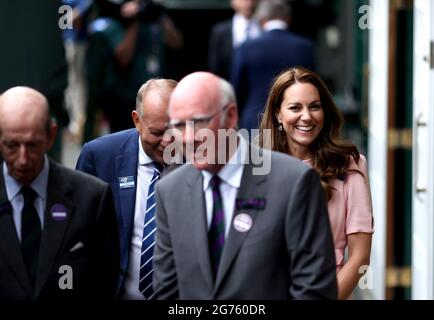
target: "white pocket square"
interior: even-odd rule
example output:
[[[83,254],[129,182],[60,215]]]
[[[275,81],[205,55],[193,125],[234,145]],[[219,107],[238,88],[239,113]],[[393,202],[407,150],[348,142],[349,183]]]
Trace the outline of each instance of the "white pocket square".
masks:
[[[69,252],[73,252],[78,250],[84,247],[84,244],[81,242],[79,242],[75,244],[69,251]]]

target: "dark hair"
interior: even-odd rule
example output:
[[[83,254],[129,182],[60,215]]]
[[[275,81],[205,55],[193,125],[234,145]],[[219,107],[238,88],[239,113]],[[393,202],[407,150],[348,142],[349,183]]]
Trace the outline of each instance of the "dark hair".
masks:
[[[337,178],[342,179],[348,172],[352,171],[357,172],[363,175],[360,171],[349,168],[352,157],[358,163],[360,156],[357,148],[354,144],[342,142],[340,135],[343,124],[343,116],[336,106],[327,87],[318,75],[307,69],[300,67],[296,67],[284,71],[275,78],[269,93],[260,127],[259,143],[262,147],[289,154],[291,154],[285,131],[278,131],[279,124],[277,118],[277,114],[281,106],[286,89],[297,83],[309,83],[316,87],[319,93],[321,103],[324,113],[324,124],[322,129],[318,136],[310,146],[310,151],[312,155],[312,165],[319,172],[322,185],[326,192],[329,200],[332,196],[332,188],[330,181]],[[265,129],[271,130],[271,139],[267,140],[264,134]]]

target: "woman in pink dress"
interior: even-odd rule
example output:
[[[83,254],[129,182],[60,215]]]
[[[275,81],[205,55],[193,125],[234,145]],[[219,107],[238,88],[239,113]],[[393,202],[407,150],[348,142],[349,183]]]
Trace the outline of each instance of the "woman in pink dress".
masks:
[[[371,198],[367,170],[366,158],[360,154],[355,145],[343,142],[340,138],[340,131],[343,124],[343,117],[334,103],[331,94],[319,76],[309,70],[297,67],[285,71],[276,77],[270,90],[263,117],[260,126],[259,142],[261,146],[277,151],[284,152],[297,158],[316,169],[320,175],[325,194],[328,199],[328,210],[334,240],[337,272],[338,294],[338,299],[348,299],[369,265],[373,227],[373,218]],[[344,262],[344,252],[348,247],[348,259]]]

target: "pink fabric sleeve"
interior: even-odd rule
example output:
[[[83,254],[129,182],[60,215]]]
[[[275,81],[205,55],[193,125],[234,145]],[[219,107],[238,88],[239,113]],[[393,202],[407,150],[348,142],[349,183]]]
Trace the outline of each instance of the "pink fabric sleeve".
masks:
[[[374,233],[374,222],[371,195],[367,170],[367,163],[366,158],[361,154],[358,164],[353,160],[349,167],[352,169],[356,169],[363,173],[363,177],[360,173],[354,172],[348,172],[346,176],[344,189],[346,193],[347,202],[346,203],[346,235],[359,232],[368,233]]]

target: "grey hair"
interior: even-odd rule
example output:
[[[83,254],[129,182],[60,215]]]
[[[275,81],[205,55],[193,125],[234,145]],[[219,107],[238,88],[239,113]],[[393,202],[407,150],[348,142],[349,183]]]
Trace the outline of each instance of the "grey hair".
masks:
[[[136,112],[141,116],[143,115],[143,111],[142,104],[147,94],[151,91],[158,91],[159,94],[161,94],[173,91],[177,85],[177,81],[170,79],[166,79],[154,78],[149,80],[142,85],[138,91],[136,98]]]
[[[269,21],[269,20],[286,18],[292,14],[292,11],[288,0],[261,0],[258,5],[255,15],[256,19]]]
[[[220,94],[220,103],[221,109],[229,103],[233,103],[232,102],[236,104],[236,99],[233,87],[232,86],[229,82],[224,79],[220,78],[219,84]]]
[[[220,104],[220,108],[224,108],[226,106],[230,103],[234,103],[235,105],[237,104],[234,90],[232,86],[229,82],[222,78],[220,78],[219,81]],[[222,117],[220,118],[221,120],[221,126],[224,122],[226,117],[226,110],[225,110]]]

